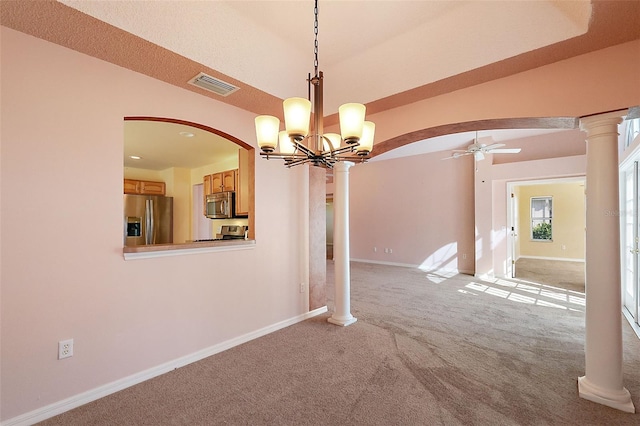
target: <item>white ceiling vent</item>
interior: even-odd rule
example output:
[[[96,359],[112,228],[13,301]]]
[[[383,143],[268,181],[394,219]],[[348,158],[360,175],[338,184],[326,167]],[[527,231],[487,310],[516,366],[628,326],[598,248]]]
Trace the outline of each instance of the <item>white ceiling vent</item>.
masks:
[[[204,73],[200,73],[191,79],[188,83],[212,92],[222,96],[226,96],[240,89],[238,87],[218,79],[210,76]]]

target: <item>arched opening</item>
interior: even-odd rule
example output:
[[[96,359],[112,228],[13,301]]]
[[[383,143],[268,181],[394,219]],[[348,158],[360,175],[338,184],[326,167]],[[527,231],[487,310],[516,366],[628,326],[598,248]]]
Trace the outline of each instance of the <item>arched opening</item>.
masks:
[[[492,130],[515,129],[576,129],[578,126],[578,118],[572,117],[531,117],[527,118],[509,118],[478,120],[448,124],[422,129],[397,136],[374,145],[374,149],[371,153],[372,157],[378,156],[394,149],[402,147],[412,143],[446,135],[473,131]]]
[[[506,182],[512,179],[584,175],[583,162],[586,148],[583,134],[577,127],[578,119],[571,117],[490,119],[448,124],[406,133],[377,143],[374,147],[371,162],[353,169],[350,190],[352,215],[359,217],[351,226],[352,237],[351,251],[354,258],[366,261],[418,266],[427,269],[443,269],[472,274],[486,270],[501,274],[507,259],[506,234]],[[504,148],[523,148],[518,154],[494,154],[474,163],[474,154],[452,158],[452,150],[466,149],[477,135],[480,144],[505,143]],[[426,146],[426,151],[408,153],[418,146]],[[516,138],[507,137],[507,133],[517,134]]]
[[[171,211],[160,217],[156,206],[156,237],[143,239],[144,228],[151,225],[144,223],[143,214],[125,213],[125,227],[124,246],[133,246],[166,244],[175,245],[188,244],[200,238],[216,239],[222,227],[241,226],[247,230],[245,238],[255,240],[254,195],[255,169],[254,147],[226,133],[208,126],[179,119],[137,116],[124,118],[124,177],[125,209],[129,208],[127,198],[137,195],[156,195],[171,199]],[[205,217],[205,191],[212,191],[205,184],[206,178],[223,173],[229,179],[224,190],[233,193],[233,207],[228,216],[220,219],[209,219]],[[159,226],[171,229],[162,231]]]

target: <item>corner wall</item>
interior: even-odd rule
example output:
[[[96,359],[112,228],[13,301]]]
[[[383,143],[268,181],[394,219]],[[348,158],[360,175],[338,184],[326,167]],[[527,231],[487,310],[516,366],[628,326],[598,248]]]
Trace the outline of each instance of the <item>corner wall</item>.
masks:
[[[350,201],[351,259],[371,262],[417,266],[427,270],[441,269],[472,274],[474,253],[473,163],[470,156],[442,162],[443,152],[430,154],[358,164],[350,169]]]
[[[151,116],[183,119],[221,130],[254,145],[253,114],[33,37],[2,27],[1,74],[2,112],[0,176],[2,198],[0,231],[1,275],[1,418],[2,422],[95,389],[306,313],[309,295],[299,293],[301,243],[294,231],[307,211],[299,210],[304,189],[298,185],[298,172],[285,169],[279,161],[256,161],[256,244],[254,249],[124,261],[122,251],[123,118],[127,116]],[[74,357],[57,361],[57,341],[74,338]]]

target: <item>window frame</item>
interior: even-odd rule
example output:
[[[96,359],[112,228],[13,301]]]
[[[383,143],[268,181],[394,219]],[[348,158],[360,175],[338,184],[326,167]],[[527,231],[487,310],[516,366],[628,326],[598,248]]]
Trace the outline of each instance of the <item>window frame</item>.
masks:
[[[627,120],[624,141],[624,145],[625,149],[629,147],[635,140],[640,134],[640,117],[629,120]]]
[[[530,198],[530,239],[534,242],[553,242],[553,196],[536,196]],[[550,234],[549,238],[536,238],[534,235],[535,228],[544,223],[548,223],[550,228]],[[547,203],[548,207],[543,208],[543,216],[535,216],[534,209],[534,201],[544,201]],[[548,215],[545,213],[548,209]]]

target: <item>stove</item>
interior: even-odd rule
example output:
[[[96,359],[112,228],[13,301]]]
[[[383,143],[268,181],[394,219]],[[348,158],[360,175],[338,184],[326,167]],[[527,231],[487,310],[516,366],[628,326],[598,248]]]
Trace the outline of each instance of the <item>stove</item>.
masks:
[[[229,225],[224,225],[226,226],[221,226],[221,230],[220,234],[222,240],[239,239],[245,239],[245,235],[248,228],[247,226]]]
[[[248,228],[247,226],[231,225],[223,225],[221,227],[220,234],[216,234],[219,238],[204,239],[192,240],[195,242],[204,242],[226,240],[245,239],[245,235]]]

